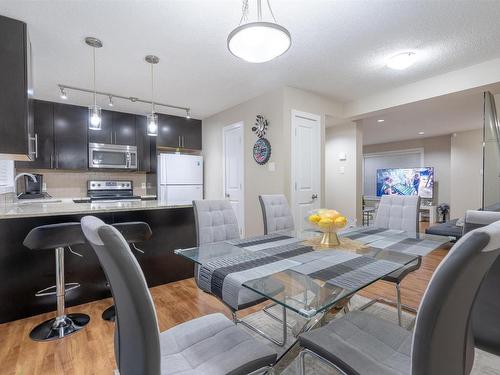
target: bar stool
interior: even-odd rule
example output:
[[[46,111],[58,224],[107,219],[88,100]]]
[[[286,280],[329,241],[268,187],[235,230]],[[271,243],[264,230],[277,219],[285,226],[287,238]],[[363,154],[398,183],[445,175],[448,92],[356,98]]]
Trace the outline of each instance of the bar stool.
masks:
[[[150,227],[147,223],[143,222],[124,222],[122,223],[118,223],[112,224],[123,236],[132,249],[140,253],[144,253],[144,251],[137,247],[136,243],[144,242],[150,239],[152,235],[152,231]],[[114,321],[116,313],[114,304],[108,308],[102,313],[102,319],[108,321]]]
[[[35,294],[38,297],[52,295],[56,295],[57,303],[57,313],[56,317],[44,322],[33,328],[30,334],[31,339],[38,341],[47,341],[62,338],[78,331],[84,327],[90,320],[89,315],[77,313],[69,314],[65,313],[65,293],[81,286],[77,283],[65,283],[64,264],[64,252],[66,247],[75,255],[82,256],[71,249],[72,245],[82,244],[87,243],[82,232],[80,223],[65,223],[40,226],[31,230],[23,241],[24,246],[32,250],[42,250],[55,249],[56,277],[56,285],[41,290]]]

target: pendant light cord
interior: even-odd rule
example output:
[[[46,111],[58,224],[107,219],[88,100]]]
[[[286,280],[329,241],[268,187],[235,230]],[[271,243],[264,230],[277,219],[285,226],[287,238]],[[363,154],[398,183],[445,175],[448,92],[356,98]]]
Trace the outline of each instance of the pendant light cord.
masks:
[[[155,64],[151,63],[151,94],[151,113],[153,116],[154,112],[154,65]]]
[[[95,51],[95,47],[92,47],[93,53],[93,77],[94,95],[94,107],[96,107],[96,64]]]
[[[248,0],[242,0],[242,16],[241,16],[239,25],[248,21],[249,7]],[[262,21],[262,0],[256,0],[257,2],[257,18],[259,22]],[[269,12],[273,19],[276,24],[277,22],[276,18],[275,16],[270,3],[270,0],[266,0],[267,6],[269,10]]]

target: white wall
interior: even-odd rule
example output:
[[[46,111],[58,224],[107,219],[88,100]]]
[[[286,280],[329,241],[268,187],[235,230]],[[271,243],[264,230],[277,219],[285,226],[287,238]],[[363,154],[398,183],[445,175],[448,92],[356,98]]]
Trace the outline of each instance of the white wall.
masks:
[[[363,154],[375,153],[413,149],[420,148],[424,148],[424,167],[435,167],[435,176],[436,188],[434,202],[438,204],[441,203],[450,203],[450,166],[451,144],[451,135],[446,136],[423,138],[405,141],[392,142],[381,144],[369,145],[363,146]]]
[[[361,219],[362,169],[361,165],[362,161],[362,133],[360,128],[354,121],[349,123],[332,126],[326,129],[325,156],[326,202],[325,206],[329,208],[338,210],[350,219],[356,218],[359,224]],[[339,160],[339,153],[346,153],[346,161]]]
[[[482,129],[458,133],[451,138],[450,178],[451,190],[450,209],[451,207],[451,218],[463,217],[467,209],[477,209],[481,207],[482,175],[481,177],[482,161],[482,144],[483,140],[482,133]]]

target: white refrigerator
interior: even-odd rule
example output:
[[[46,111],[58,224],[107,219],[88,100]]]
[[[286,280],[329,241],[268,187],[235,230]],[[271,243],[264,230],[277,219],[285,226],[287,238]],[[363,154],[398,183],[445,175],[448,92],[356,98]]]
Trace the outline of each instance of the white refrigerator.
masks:
[[[171,154],[167,153],[160,153],[158,159],[158,200],[167,204],[177,205],[192,204],[192,200],[199,200],[203,199],[203,157],[194,155]]]

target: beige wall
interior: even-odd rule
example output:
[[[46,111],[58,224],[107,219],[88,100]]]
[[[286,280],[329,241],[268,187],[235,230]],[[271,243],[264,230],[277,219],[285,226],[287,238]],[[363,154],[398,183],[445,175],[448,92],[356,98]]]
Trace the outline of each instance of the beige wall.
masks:
[[[361,217],[362,171],[362,133],[360,127],[354,122],[344,124],[336,125],[326,128],[325,147],[325,206],[337,210],[346,216],[351,219],[356,218],[360,223]],[[339,160],[339,153],[346,153],[346,161]]]
[[[451,198],[450,202],[451,214],[451,218],[462,217],[467,209],[476,209],[481,207],[481,202],[482,178],[481,174],[482,168],[482,144],[483,140],[482,133],[482,129],[458,133],[451,137],[451,177],[450,181],[451,185]]]
[[[222,165],[223,167],[222,142],[222,131],[223,127],[242,121],[244,125],[244,165],[245,171],[244,175],[245,201],[245,235],[263,234],[263,224],[261,211],[258,199],[258,194],[267,194],[282,193],[285,189],[285,160],[286,151],[289,147],[283,136],[283,120],[282,115],[283,89],[272,91],[243,103],[203,120],[202,125],[203,150],[205,169],[205,199],[224,199]],[[252,153],[253,146],[258,137],[251,130],[257,114],[261,114],[270,122],[266,137],[271,143],[272,152],[270,162],[275,162],[275,172],[270,172],[267,165],[261,166],[254,161]]]
[[[424,148],[424,166],[435,167],[436,195],[434,201],[436,203],[450,203],[450,166],[451,144],[451,135],[417,139],[412,140],[372,145],[367,145],[363,147],[363,154],[386,152],[389,151],[396,151],[419,148]]]
[[[51,170],[19,169],[15,173],[25,172],[39,174],[43,174],[43,180],[47,187],[47,193],[56,198],[79,198],[87,196],[87,180],[133,180],[134,194],[139,195],[146,195],[146,190],[141,185],[146,183],[146,173],[108,172],[87,172],[77,171]]]
[[[243,121],[244,125],[245,179],[245,236],[263,233],[263,226],[261,210],[258,201],[258,194],[271,194],[284,193],[290,200],[291,142],[291,109],[321,115],[321,149],[321,160],[324,161],[324,137],[325,121],[326,115],[341,116],[342,106],[316,94],[288,87],[284,87],[264,94],[202,120],[203,152],[205,160],[205,199],[223,199],[222,152],[222,127]],[[260,166],[253,160],[252,148],[257,138],[251,130],[257,114],[262,114],[269,120],[270,124],[266,137],[271,142],[272,154],[270,161],[275,163],[275,172],[269,171],[268,165]],[[321,201],[324,205],[324,162],[322,166]]]

